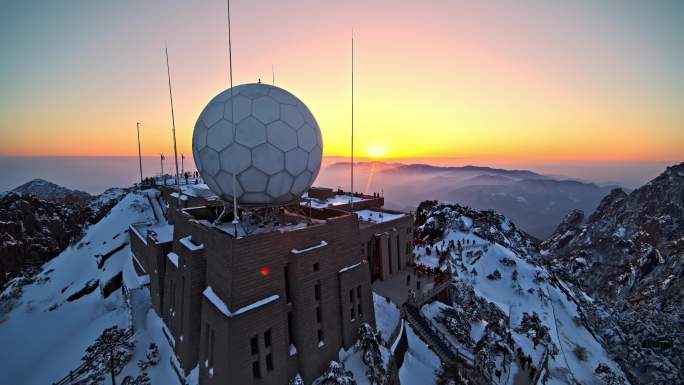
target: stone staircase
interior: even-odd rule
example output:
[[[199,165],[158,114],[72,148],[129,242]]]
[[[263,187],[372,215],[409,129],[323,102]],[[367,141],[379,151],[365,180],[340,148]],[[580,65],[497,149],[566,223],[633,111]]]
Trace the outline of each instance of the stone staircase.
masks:
[[[417,307],[407,303],[403,305],[407,321],[411,324],[416,332],[429,346],[437,355],[442,362],[451,362],[456,359],[457,355],[451,348],[432,328],[428,320],[422,315]]]

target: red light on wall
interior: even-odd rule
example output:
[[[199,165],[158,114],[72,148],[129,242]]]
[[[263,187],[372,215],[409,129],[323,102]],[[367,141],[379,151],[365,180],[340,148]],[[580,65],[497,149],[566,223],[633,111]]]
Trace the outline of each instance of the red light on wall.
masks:
[[[268,267],[263,267],[260,269],[260,273],[263,277],[267,277],[270,273],[270,271]]]

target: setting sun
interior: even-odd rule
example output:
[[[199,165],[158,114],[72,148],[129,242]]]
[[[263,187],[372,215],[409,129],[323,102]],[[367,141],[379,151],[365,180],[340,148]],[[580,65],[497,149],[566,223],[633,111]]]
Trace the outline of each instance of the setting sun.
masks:
[[[379,158],[383,157],[387,154],[387,150],[384,146],[380,145],[373,145],[368,147],[367,152],[368,156],[374,158]]]

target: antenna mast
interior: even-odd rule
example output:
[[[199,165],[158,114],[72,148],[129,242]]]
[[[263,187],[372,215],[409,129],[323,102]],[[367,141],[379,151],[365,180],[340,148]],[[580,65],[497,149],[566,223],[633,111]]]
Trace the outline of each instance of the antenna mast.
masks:
[[[181,199],[181,192],[179,180],[179,172],[177,154],[176,137],[175,120],[175,116],[174,112],[172,92],[169,61],[168,54],[168,49],[165,44],[165,51],[168,81],[170,101],[172,120],[173,143],[174,145],[174,154],[176,174],[175,178],[176,182],[178,197],[178,206],[180,209]]]
[[[232,63],[232,48],[231,33],[230,10],[230,0],[227,0],[227,14],[228,36],[229,69],[229,76],[231,100],[231,122],[233,134],[234,139],[236,135],[235,129],[234,114],[233,84]],[[232,162],[232,171],[233,213],[233,222],[235,233],[235,237],[238,238],[237,226],[239,222],[238,215],[238,210],[236,192],[236,179],[234,162]]]
[[[275,83],[274,69],[274,65],[272,63],[272,84],[274,87]]]
[[[137,133],[138,145],[140,174],[140,186],[139,190],[142,190],[143,178],[142,164],[141,157],[141,150],[140,139],[139,128],[141,123],[137,121],[136,125],[137,129]]]
[[[351,187],[350,195],[350,211],[353,211],[354,185],[354,39],[353,30],[352,28],[351,49],[351,163],[350,161],[351,174],[350,189]]]

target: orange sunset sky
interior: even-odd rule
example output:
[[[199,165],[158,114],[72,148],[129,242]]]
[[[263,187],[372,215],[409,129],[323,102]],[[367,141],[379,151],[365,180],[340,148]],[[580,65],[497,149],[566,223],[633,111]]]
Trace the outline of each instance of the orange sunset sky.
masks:
[[[477,2],[455,1],[232,1],[234,82],[272,81],[272,64],[275,70],[275,84],[292,92],[309,106],[323,131],[325,155],[346,155],[349,148],[350,114],[350,40],[352,27],[355,35],[355,102],[356,146],[359,156],[398,157],[457,157],[478,159],[559,160],[657,160],[682,158],[684,146],[684,22],[684,2],[644,1],[489,1]],[[226,1],[70,1],[58,2],[4,1],[0,15],[0,127],[3,133],[0,156],[93,155],[137,155],[135,122],[143,122],[141,137],[144,156],[172,152],[171,125],[163,46],[168,42],[176,112],[179,151],[189,156],[193,125],[205,104],[228,85]]]

